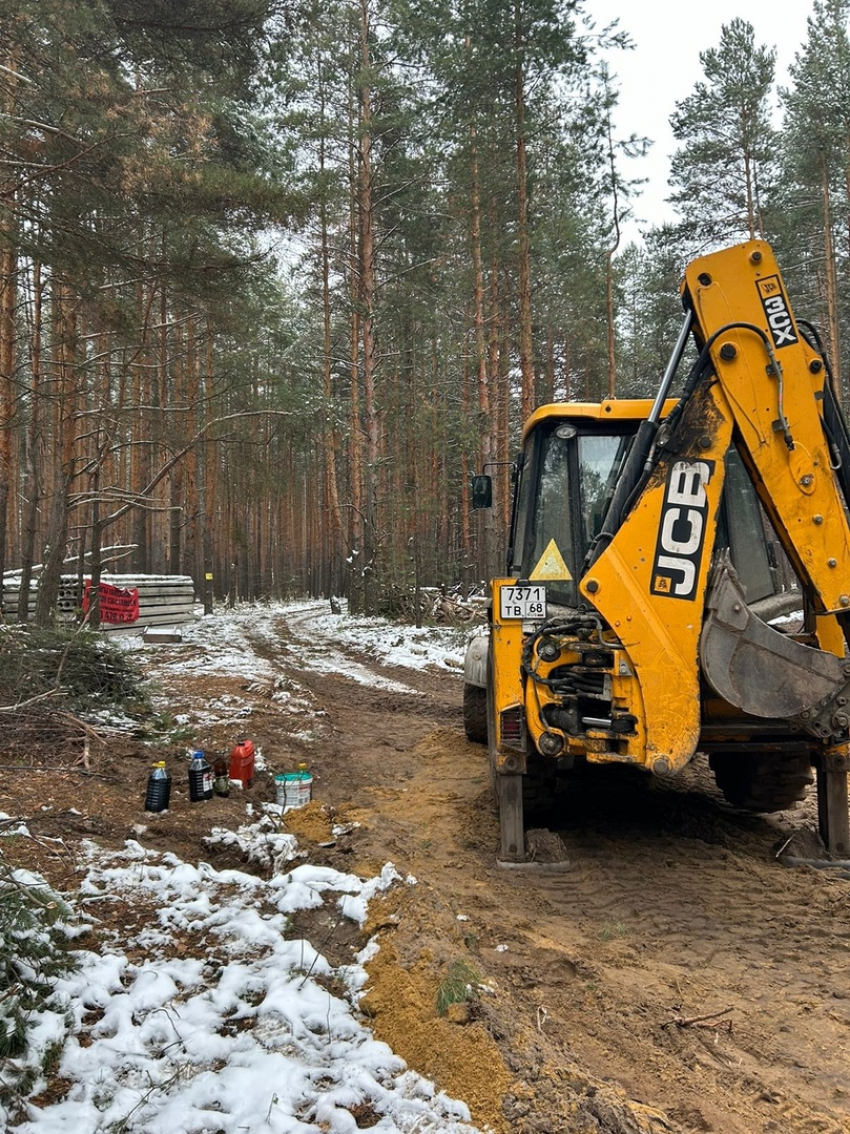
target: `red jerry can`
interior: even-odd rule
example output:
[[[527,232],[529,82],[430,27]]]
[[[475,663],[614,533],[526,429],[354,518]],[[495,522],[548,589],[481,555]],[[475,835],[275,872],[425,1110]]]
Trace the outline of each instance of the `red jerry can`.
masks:
[[[253,742],[249,739],[240,739],[230,753],[229,772],[229,779],[235,781],[241,781],[243,788],[251,787],[254,777],[255,751]]]

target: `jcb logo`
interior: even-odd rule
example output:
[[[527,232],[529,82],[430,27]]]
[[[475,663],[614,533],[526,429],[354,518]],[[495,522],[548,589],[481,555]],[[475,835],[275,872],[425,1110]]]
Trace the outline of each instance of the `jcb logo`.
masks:
[[[798,339],[780,280],[778,276],[771,276],[757,281],[757,286],[774,345],[777,349],[797,343]]]
[[[668,473],[652,575],[651,593],[689,600],[695,596],[704,543],[708,505],[706,486],[710,481],[715,469],[715,461],[680,461],[673,464]]]

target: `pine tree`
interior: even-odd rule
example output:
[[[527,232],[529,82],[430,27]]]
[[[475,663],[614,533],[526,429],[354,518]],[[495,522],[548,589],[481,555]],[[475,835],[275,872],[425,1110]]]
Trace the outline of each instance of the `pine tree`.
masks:
[[[850,38],[848,34],[849,0],[815,0],[807,25],[808,36],[789,71],[794,85],[781,92],[786,112],[784,127],[782,198],[775,223],[779,231],[779,247],[788,250],[789,280],[807,302],[811,317],[822,319],[835,374],[839,378],[847,369],[842,365],[841,346],[850,328],[842,327],[842,315],[847,305],[847,291],[841,285],[850,254],[846,235],[850,224]]]
[[[39,461],[40,486],[32,475],[19,482],[31,492],[50,490],[41,513],[50,515],[50,531],[38,526],[32,541],[47,540],[38,621],[50,619],[66,545],[81,549],[131,508],[140,568],[151,569],[156,551],[153,516],[166,504],[150,497],[158,481],[156,469],[185,438],[184,406],[172,396],[192,327],[206,382],[202,412],[212,418],[224,384],[210,379],[212,337],[229,322],[239,291],[260,263],[253,237],[259,226],[288,219],[294,208],[281,163],[258,109],[252,70],[265,53],[263,25],[272,5],[248,0],[184,5],[177,20],[172,5],[96,0],[81,7],[0,0],[3,51],[0,98],[15,111],[0,117],[0,151],[13,175],[0,197],[0,260],[6,316],[0,323],[2,376],[44,353],[43,373],[18,402],[17,434],[10,449],[7,419],[0,457],[7,464],[15,443],[30,465]],[[16,286],[47,331],[34,338],[21,319],[10,319]],[[172,516],[188,503],[171,497]],[[35,501],[27,498],[24,512],[35,518]],[[31,450],[43,438],[45,460]],[[200,550],[196,570],[206,575]],[[172,540],[172,560],[180,553]]]
[[[38,876],[14,869],[0,856],[0,1061],[3,1071],[0,1081],[0,1122],[5,1126],[5,1118],[18,1117],[23,1101],[43,1071],[36,1053],[30,1051],[29,1029],[40,1011],[48,1004],[57,978],[72,971],[77,963],[69,948],[70,940],[66,930],[70,909]]]
[[[682,144],[672,159],[670,181],[676,191],[668,198],[681,217],[678,228],[690,251],[716,243],[765,235],[765,209],[776,179],[777,136],[771,121],[771,97],[775,68],[775,50],[756,45],[753,26],[738,17],[722,27],[719,46],[699,53],[705,78],[696,83],[692,93],[679,103],[670,120],[675,138]]]

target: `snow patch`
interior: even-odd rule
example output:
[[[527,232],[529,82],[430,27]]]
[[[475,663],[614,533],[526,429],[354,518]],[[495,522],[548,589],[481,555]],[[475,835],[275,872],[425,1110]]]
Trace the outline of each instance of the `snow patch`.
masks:
[[[234,832],[213,831],[209,841],[228,842],[230,836],[256,861],[274,864],[275,872],[266,880],[240,870],[217,870],[207,863],[190,864],[169,853],[155,852],[130,839],[121,852],[108,852],[86,843],[86,873],[81,889],[90,898],[122,898],[152,912],[150,922],[129,940],[97,952],[78,951],[79,971],[58,981],[49,1009],[32,1022],[31,1043],[42,1050],[62,1039],[71,1019],[58,1074],[72,1083],[64,1099],[40,1108],[31,1103],[27,1120],[9,1129],[16,1134],[44,1134],[121,1129],[138,1134],[194,1134],[213,1130],[227,1134],[350,1134],[356,1127],[351,1108],[368,1105],[381,1117],[373,1128],[383,1134],[475,1134],[466,1105],[436,1092],[432,1083],[413,1072],[363,1024],[352,1005],[367,979],[363,966],[378,946],[369,945],[349,964],[335,969],[309,941],[290,935],[289,916],[297,910],[318,906],[335,894],[341,913],[363,925],[369,899],[402,880],[390,862],[371,880],[305,862],[283,872],[276,867],[298,853],[292,836],[272,834],[267,816]]]

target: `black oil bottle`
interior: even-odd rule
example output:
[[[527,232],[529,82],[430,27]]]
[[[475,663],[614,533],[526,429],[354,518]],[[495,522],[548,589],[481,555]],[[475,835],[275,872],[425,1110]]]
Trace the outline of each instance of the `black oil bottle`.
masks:
[[[206,759],[202,750],[198,750],[193,752],[188,774],[189,778],[189,792],[190,802],[197,802],[211,799],[213,795],[213,778],[212,767]]]
[[[171,776],[167,770],[165,761],[153,763],[148,779],[145,798],[145,810],[151,812],[159,812],[167,810],[170,802]]]

